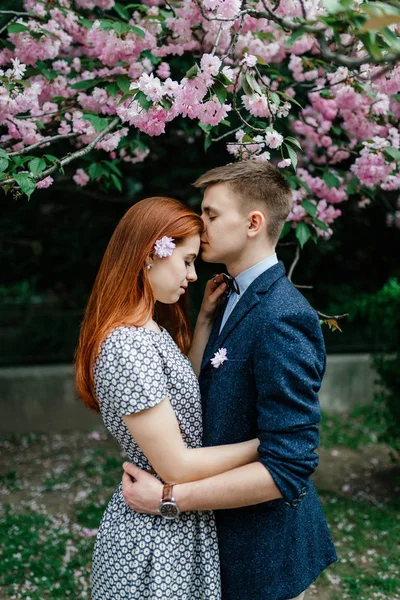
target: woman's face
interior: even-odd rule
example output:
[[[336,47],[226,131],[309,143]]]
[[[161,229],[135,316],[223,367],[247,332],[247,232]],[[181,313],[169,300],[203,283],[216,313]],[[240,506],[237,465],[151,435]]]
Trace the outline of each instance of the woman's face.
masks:
[[[172,304],[178,301],[181,295],[185,293],[189,282],[193,282],[197,280],[197,276],[194,265],[194,261],[198,254],[200,245],[200,235],[194,235],[183,240],[173,251],[171,256],[163,258],[156,257],[155,255],[151,261],[152,267],[148,272],[149,281],[152,289],[155,300],[167,304]]]

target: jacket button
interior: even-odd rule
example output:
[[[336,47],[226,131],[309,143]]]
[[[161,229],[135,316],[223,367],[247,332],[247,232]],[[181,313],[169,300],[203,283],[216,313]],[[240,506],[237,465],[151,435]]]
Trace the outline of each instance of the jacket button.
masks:
[[[303,487],[301,491],[301,492],[305,494],[307,492],[307,488],[305,487]]]
[[[299,504],[300,500],[298,499],[294,499],[291,504],[292,504],[293,507],[297,506]]]

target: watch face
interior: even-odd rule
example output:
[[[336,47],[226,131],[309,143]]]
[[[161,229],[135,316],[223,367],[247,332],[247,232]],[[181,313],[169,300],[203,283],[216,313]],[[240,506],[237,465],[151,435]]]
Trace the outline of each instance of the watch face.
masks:
[[[179,510],[177,506],[174,502],[168,501],[162,503],[160,507],[160,512],[161,516],[167,519],[172,519],[177,518],[179,514]]]

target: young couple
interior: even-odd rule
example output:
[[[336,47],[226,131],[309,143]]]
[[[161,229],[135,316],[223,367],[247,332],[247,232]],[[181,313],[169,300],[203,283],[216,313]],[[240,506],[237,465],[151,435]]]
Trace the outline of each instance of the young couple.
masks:
[[[320,411],[317,395],[325,367],[324,345],[317,314],[285,276],[284,266],[276,258],[275,247],[291,206],[291,190],[280,172],[270,164],[248,161],[212,169],[194,184],[205,189],[201,217],[171,198],[148,198],[129,209],[116,228],[104,256],[83,321],[76,361],[78,391],[86,405],[101,412],[105,424],[128,456],[122,483],[111,498],[100,525],[93,557],[92,596],[94,600],[270,600],[302,599],[306,588],[337,558],[311,476],[317,466],[318,426]],[[204,262],[224,263],[234,282],[219,275],[208,282],[192,340],[187,309],[187,285],[197,279],[194,263],[200,249]]]

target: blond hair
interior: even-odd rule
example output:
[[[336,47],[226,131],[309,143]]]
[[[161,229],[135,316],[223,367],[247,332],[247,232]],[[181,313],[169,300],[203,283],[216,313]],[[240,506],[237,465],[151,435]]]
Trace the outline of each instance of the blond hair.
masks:
[[[193,185],[198,188],[203,188],[224,182],[238,198],[244,210],[264,209],[267,222],[267,234],[271,242],[275,244],[278,240],[284,224],[292,206],[292,193],[289,184],[278,168],[268,162],[258,162],[252,159],[215,168],[208,171],[197,179]]]

